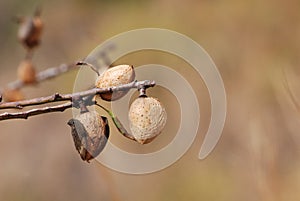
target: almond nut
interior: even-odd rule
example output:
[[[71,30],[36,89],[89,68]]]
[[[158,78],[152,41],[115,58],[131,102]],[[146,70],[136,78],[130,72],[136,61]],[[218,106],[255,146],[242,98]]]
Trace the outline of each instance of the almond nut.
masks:
[[[108,69],[99,76],[96,81],[95,86],[98,88],[104,88],[117,86],[130,83],[130,82],[134,81],[135,77],[135,72],[133,66],[129,65],[119,65]],[[117,91],[119,92],[109,93],[111,92],[105,93],[100,95],[103,100],[110,101],[119,99],[125,95],[129,91]]]
[[[129,117],[130,129],[135,139],[141,144],[145,144],[150,142],[161,133],[166,123],[167,119],[167,115],[166,111],[164,107],[157,99],[150,97],[138,97],[131,105],[129,111]]]
[[[108,122],[107,118],[100,115],[94,111],[92,112],[87,112],[79,115],[73,119],[69,120],[68,123],[72,130],[71,130],[74,143],[76,149],[80,155],[82,160],[88,162],[92,159],[99,155],[104,148],[106,144],[109,137],[109,129]]]

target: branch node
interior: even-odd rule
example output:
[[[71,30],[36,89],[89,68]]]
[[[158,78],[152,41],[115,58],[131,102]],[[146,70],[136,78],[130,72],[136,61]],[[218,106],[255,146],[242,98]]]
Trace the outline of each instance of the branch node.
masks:
[[[80,113],[82,114],[86,112],[89,112],[89,110],[88,110],[86,105],[81,96],[75,96],[75,98],[74,96],[72,100],[74,107],[75,107],[80,109]]]
[[[142,88],[138,88],[139,93],[139,97],[146,97],[147,96],[146,93],[146,87],[140,87]]]
[[[55,93],[54,96],[54,100],[58,100],[62,98],[62,97],[59,93]]]
[[[93,105],[97,102],[94,100],[94,96],[96,96],[94,94],[83,98],[82,97],[84,104],[85,102],[86,107],[88,105],[91,106],[89,105]]]
[[[153,87],[155,85],[155,81],[146,80],[144,83],[140,83],[137,87],[137,88],[139,92],[139,97],[144,97],[148,96],[146,94],[146,89],[150,87]]]
[[[23,106],[21,105],[16,105],[16,108],[19,109],[23,109]]]
[[[146,89],[155,85],[155,81],[146,80],[142,81],[136,81],[136,80],[130,83],[118,86],[106,88],[95,88],[84,91],[72,93],[73,94],[62,94],[56,93],[50,96],[42,97],[20,101],[10,102],[0,102],[0,111],[6,109],[22,109],[29,106],[40,105],[56,102],[65,101],[69,101],[69,102],[59,105],[41,108],[37,108],[26,111],[24,111],[13,113],[0,113],[0,121],[4,120],[13,119],[19,118],[26,119],[32,116],[53,112],[63,111],[69,108],[76,107],[74,108],[80,109],[80,113],[88,112],[87,106],[95,105],[95,101],[94,96],[98,94],[110,92],[121,91],[127,90],[135,88],[136,89],[140,89],[143,94]],[[1,95],[1,88],[0,90],[0,97]],[[115,119],[116,123],[118,124],[117,120]]]

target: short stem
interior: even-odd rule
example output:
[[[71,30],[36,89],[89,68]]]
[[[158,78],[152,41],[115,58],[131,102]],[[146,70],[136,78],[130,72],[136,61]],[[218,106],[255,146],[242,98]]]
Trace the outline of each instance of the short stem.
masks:
[[[147,97],[146,92],[146,87],[140,87],[142,88],[138,88],[139,93],[139,97]]]
[[[89,67],[95,72],[96,72],[96,73],[99,77],[100,74],[98,70],[91,64],[83,61],[80,61],[75,64],[77,65],[85,65]]]
[[[124,127],[120,121],[111,111],[107,109],[103,106],[97,103],[94,103],[108,113],[112,120],[114,124],[120,133],[125,137],[132,140],[136,141],[136,139],[129,133],[128,132]]]
[[[77,105],[80,109],[80,114],[82,114],[90,111],[88,110],[87,106],[83,100],[81,96],[75,96],[72,100],[76,107]]]

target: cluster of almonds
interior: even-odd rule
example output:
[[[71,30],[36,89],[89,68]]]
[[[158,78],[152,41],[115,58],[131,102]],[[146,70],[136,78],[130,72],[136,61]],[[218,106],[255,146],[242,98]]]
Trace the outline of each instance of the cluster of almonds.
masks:
[[[99,154],[105,146],[109,137],[109,128],[107,118],[102,116],[95,112],[89,112],[84,105],[85,111],[81,111],[81,114],[68,121],[68,125],[72,128],[72,135],[75,147],[83,160],[88,162]],[[142,144],[145,144],[150,142],[161,133],[166,123],[167,115],[164,106],[156,99],[151,97],[147,97],[146,94],[143,94],[131,104],[128,115],[130,124],[131,136],[130,138]],[[37,47],[40,43],[41,34],[43,29],[43,24],[40,17],[40,11],[38,8],[33,17],[18,18],[17,21],[19,24],[18,38],[21,44],[27,49],[28,56],[19,64],[17,73],[19,80],[26,84],[32,84],[36,82],[36,71],[31,59],[32,50]],[[135,80],[135,72],[133,66],[129,65],[120,65],[108,69],[98,77],[95,83],[95,87],[100,88],[104,88],[117,86],[130,83]],[[17,89],[7,89],[3,91],[3,96],[7,102],[12,101],[18,101],[24,99],[24,97],[21,91]],[[100,97],[106,101],[113,101],[121,98],[129,91],[119,91],[114,93],[110,92],[101,94]]]
[[[17,72],[18,78],[21,81],[26,84],[31,84],[36,82],[36,71],[31,59],[31,54],[33,49],[37,47],[40,43],[40,40],[43,28],[43,24],[40,15],[40,11],[41,10],[37,9],[33,17],[21,17],[17,19],[18,24],[19,22],[18,39],[19,41],[24,47],[28,52],[27,58],[20,62]],[[14,101],[18,101],[24,99],[24,95],[20,90],[16,89],[6,89],[3,93],[4,98],[7,102]]]
[[[31,50],[36,47],[40,44],[40,40],[43,28],[43,23],[40,17],[41,11],[39,8],[37,8],[33,17],[21,17],[17,19],[18,24],[19,22],[18,38],[19,40],[23,45],[26,49]]]
[[[18,38],[21,44],[30,52],[36,47],[40,44],[40,41],[43,28],[43,23],[40,17],[40,11],[41,10],[37,9],[33,17],[27,17],[19,18],[18,21],[19,25]],[[27,84],[33,83],[36,81],[35,78],[35,74],[36,74],[34,66],[32,63],[31,58],[26,58],[25,60],[21,62],[18,68],[18,78],[22,81]]]
[[[145,144],[150,142],[161,133],[166,123],[167,115],[165,108],[156,98],[148,97],[143,93],[130,105],[129,114],[130,129],[131,131],[132,139],[142,144]],[[79,115],[73,119],[71,119],[68,123],[71,127],[74,144],[82,159],[87,162],[98,155],[103,149],[109,136],[109,129],[107,120],[105,117],[101,116],[95,112],[87,112]],[[118,65],[107,70],[100,75],[95,82],[95,86],[99,88],[104,88],[117,86],[130,83],[135,80],[135,72],[133,66],[127,65]],[[126,95],[127,91],[120,91],[112,93],[112,92],[105,93],[100,96],[104,101],[111,101],[119,99],[125,95]]]

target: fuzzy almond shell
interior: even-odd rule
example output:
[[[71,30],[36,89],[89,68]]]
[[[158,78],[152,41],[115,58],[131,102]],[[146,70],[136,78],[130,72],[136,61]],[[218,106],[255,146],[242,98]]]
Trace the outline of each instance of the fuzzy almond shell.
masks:
[[[131,82],[135,79],[135,74],[133,66],[129,65],[119,65],[108,69],[97,78],[95,85],[98,88],[104,88],[122,85],[123,84],[127,84]],[[120,92],[109,93],[105,93],[100,95],[102,99],[107,101],[116,100],[126,95],[127,91],[118,91]]]
[[[34,83],[36,79],[36,72],[34,67],[31,61],[29,60],[24,60],[19,64],[17,72],[18,76],[19,79],[25,83]]]
[[[166,111],[164,107],[157,99],[150,97],[138,97],[131,105],[129,111],[129,117],[130,129],[132,134],[139,143],[145,144],[150,142],[161,133],[166,123],[167,119],[167,115]]]
[[[81,122],[84,126],[86,133],[88,136],[86,140],[82,145],[86,149],[88,153],[84,155],[82,159],[88,161],[97,156],[104,148],[108,139],[109,135],[109,129],[107,119],[99,114],[95,111],[90,111],[92,112],[87,112],[79,115],[75,118]]]
[[[105,124],[100,114],[99,114],[95,111],[90,111],[92,112],[87,112],[79,115],[75,118],[77,119],[83,124],[90,138],[99,137],[104,134],[103,130],[105,129],[104,124]]]

